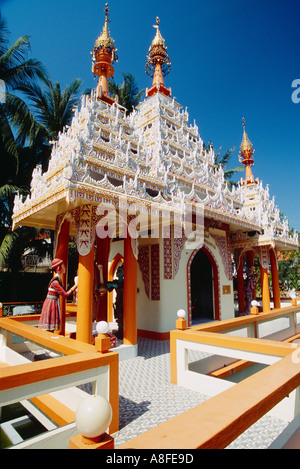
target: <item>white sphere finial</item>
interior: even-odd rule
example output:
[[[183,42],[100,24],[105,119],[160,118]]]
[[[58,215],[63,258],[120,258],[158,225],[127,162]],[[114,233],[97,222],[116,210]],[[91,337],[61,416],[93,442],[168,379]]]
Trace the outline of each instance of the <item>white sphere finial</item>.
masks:
[[[109,326],[107,322],[105,321],[99,321],[96,326],[96,330],[98,334],[106,334],[109,330]]]
[[[177,317],[180,318],[185,318],[186,314],[185,310],[181,309],[180,308],[177,312]]]
[[[75,417],[77,429],[84,437],[89,438],[96,438],[104,434],[111,422],[112,418],[112,409],[110,403],[105,399],[101,396],[97,395],[92,395],[80,403],[76,411]]]

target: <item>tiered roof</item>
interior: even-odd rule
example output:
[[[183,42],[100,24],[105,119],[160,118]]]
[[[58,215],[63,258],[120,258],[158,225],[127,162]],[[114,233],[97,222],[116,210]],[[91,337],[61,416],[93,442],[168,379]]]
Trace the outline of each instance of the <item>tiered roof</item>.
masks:
[[[118,104],[94,92],[82,98],[80,110],[76,111],[71,125],[62,132],[53,147],[48,169],[43,175],[40,166],[33,173],[30,196],[23,200],[21,196],[16,196],[13,219],[14,226],[25,225],[54,229],[57,216],[85,204],[99,205],[104,202],[117,206],[121,198],[125,198],[129,206],[136,204],[144,207],[146,213],[151,208],[171,210],[182,214],[188,206],[197,204],[203,207],[205,217],[228,223],[231,233],[257,232],[257,236],[266,236],[281,248],[297,248],[297,239],[289,235],[287,221],[281,221],[274,199],[270,199],[268,188],[264,189],[261,183],[254,179],[243,181],[237,187],[230,190],[224,178],[223,168],[216,169],[214,165],[215,155],[212,147],[205,148],[196,124],[190,125],[188,112],[170,96],[171,92],[162,84],[158,87],[154,72],[152,91],[130,116],[126,116],[125,109]],[[241,151],[246,166],[252,164],[253,148],[244,129]],[[165,47],[165,43],[159,31],[158,25],[152,47]],[[236,233],[233,243],[239,241]],[[154,70],[159,62],[153,63]]]

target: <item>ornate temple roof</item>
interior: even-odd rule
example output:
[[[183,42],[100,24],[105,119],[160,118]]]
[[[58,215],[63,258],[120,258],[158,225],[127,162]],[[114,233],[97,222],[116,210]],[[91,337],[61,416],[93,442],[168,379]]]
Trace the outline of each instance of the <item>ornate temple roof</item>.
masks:
[[[280,249],[294,249],[298,246],[296,238],[289,235],[287,222],[280,219],[279,209],[275,205],[274,199],[270,199],[268,188],[263,188],[262,183],[240,184],[230,190],[225,180],[223,168],[215,169],[215,155],[212,147],[206,148],[195,124],[190,125],[188,112],[165,92],[166,88],[154,82],[151,94],[127,117],[124,108],[115,102],[108,102],[92,92],[90,96],[83,96],[80,109],[75,112],[71,125],[62,132],[53,147],[48,169],[43,175],[40,167],[36,168],[33,173],[30,195],[24,200],[21,195],[16,196],[13,216],[14,228],[23,225],[55,229],[56,218],[67,211],[76,217],[76,210],[84,204],[90,204],[97,207],[101,202],[117,206],[120,200],[125,199],[128,206],[139,205],[147,215],[153,207],[157,212],[172,210],[180,215],[188,206],[202,206],[205,217],[227,223],[236,243],[241,242],[240,233],[257,233],[262,242],[276,243]],[[249,167],[252,160],[253,148],[247,136],[243,122],[244,129],[241,154]],[[165,42],[160,33],[157,21],[156,34],[150,48],[165,48]],[[106,17],[101,42],[107,35],[107,12]],[[154,59],[151,50],[148,60]],[[152,62],[156,67],[159,62]]]

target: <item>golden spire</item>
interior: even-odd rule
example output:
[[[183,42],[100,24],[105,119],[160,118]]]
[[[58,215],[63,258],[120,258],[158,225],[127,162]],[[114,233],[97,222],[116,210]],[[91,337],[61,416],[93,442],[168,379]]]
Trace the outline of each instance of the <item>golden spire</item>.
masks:
[[[152,26],[156,29],[156,34],[149,49],[150,52],[152,48],[156,46],[161,46],[167,50],[166,46],[165,45],[165,41],[162,36],[159,29],[159,26],[160,20],[158,16],[156,19],[156,25]]]
[[[156,29],[156,34],[152,42],[147,55],[147,59],[145,68],[146,72],[149,76],[153,77],[153,81],[151,89],[146,91],[146,95],[150,96],[154,94],[158,91],[168,96],[172,95],[171,94],[171,90],[166,88],[164,84],[164,77],[170,72],[171,66],[171,62],[167,52],[167,48],[165,44],[165,41],[161,34],[159,29],[159,25],[160,21],[158,17],[156,19],[156,25],[152,26]]]
[[[110,21],[108,18],[108,5],[106,2],[104,11],[105,13],[105,21],[102,32],[96,41],[92,53],[92,62],[93,60],[92,70],[95,75],[99,77],[99,79],[96,91],[96,97],[105,101],[111,104],[114,100],[109,97],[108,83],[108,79],[114,75],[114,69],[112,64],[119,59],[116,54],[117,50],[115,46],[114,41],[111,37],[109,32],[108,23]]]
[[[108,14],[109,10],[108,8],[108,4],[106,2],[104,11],[105,13],[105,21],[101,35],[99,36],[95,42],[94,49],[96,49],[99,47],[104,47],[109,48],[114,52],[117,50],[114,44],[114,40],[111,38],[108,26],[108,22],[111,22],[108,18]]]
[[[248,138],[245,128],[245,120],[244,117],[242,121],[243,127],[243,138],[240,149],[240,154],[243,158],[245,160],[250,160],[255,150],[253,148],[252,144]],[[254,162],[253,160],[252,164]]]
[[[243,117],[242,121],[243,129],[243,137],[240,149],[240,153],[239,158],[240,162],[245,165],[246,169],[246,176],[245,181],[242,181],[246,184],[252,184],[257,182],[257,180],[254,180],[253,174],[251,169],[251,165],[255,164],[254,163],[253,155],[255,151],[253,148],[253,146],[248,137],[245,128],[245,120]]]

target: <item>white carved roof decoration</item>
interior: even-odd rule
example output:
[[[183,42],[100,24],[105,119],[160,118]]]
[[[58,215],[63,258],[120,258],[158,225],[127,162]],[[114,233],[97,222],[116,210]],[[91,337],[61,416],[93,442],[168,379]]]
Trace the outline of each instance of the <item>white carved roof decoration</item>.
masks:
[[[139,105],[139,114],[136,119],[138,127],[147,131],[148,142],[144,141],[145,145],[151,145],[156,156],[155,160],[156,166],[151,170],[167,174],[168,188],[173,197],[177,196],[188,202],[200,202],[211,208],[225,212],[235,216],[237,208],[242,208],[240,194],[236,197],[229,189],[224,180],[224,172],[221,167],[217,172],[214,168],[214,153],[212,148],[205,150],[203,146],[203,142],[199,135],[197,126],[188,126],[188,114],[186,110],[182,113],[180,105],[174,101],[161,95],[157,95]],[[149,130],[149,121],[152,125]]]
[[[296,248],[298,244],[298,233],[296,232],[290,236],[289,229],[289,224],[286,217],[282,220],[280,216],[280,211],[275,202],[275,197],[270,198],[269,186],[263,187],[263,182],[259,180],[258,184],[247,186],[239,184],[235,191],[240,193],[243,206],[240,215],[245,216],[250,220],[259,225],[265,236],[271,237],[280,241],[285,241],[294,244]],[[253,197],[253,203],[249,203],[249,195]]]
[[[224,179],[224,172],[222,168],[216,171],[214,167],[214,148],[205,149],[196,124],[190,126],[188,113],[175,100],[158,93],[140,104],[130,116],[126,117],[121,107],[115,104],[110,106],[96,99],[93,91],[91,97],[83,96],[80,111],[77,109],[70,126],[60,133],[58,141],[54,143],[47,173],[43,174],[39,166],[33,171],[30,196],[23,202],[21,196],[17,195],[15,199],[14,214],[21,212],[33,203],[44,200],[59,187],[67,189],[79,186],[98,188],[112,193],[130,196],[176,208],[183,208],[186,203],[202,203],[205,207],[258,225],[274,236],[290,240],[287,221],[281,222],[274,198],[270,200],[268,187],[264,189],[260,182],[256,191],[261,203],[251,212],[246,206],[246,192],[241,185],[230,190]],[[148,193],[147,189],[155,190],[154,196]]]

